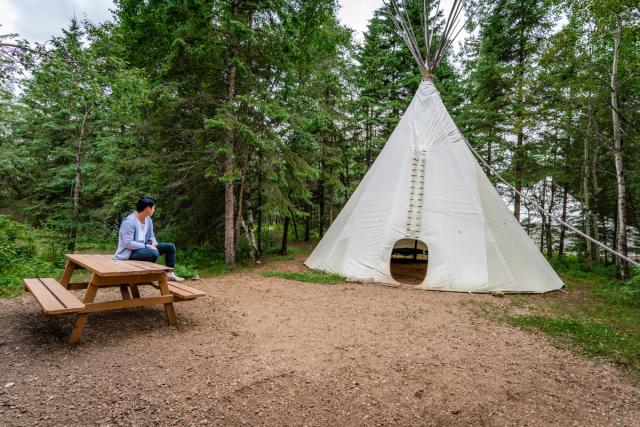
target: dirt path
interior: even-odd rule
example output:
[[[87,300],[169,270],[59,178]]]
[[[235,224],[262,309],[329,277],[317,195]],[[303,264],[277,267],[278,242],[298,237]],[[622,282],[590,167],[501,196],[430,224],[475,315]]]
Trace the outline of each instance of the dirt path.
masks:
[[[40,317],[30,296],[0,302],[0,354],[3,360],[0,375],[0,425],[310,425],[640,425],[640,392],[606,364],[585,360],[552,346],[545,338],[477,317],[461,302],[486,300],[489,296],[427,292],[372,285],[319,285],[298,283],[244,272],[197,283],[210,295],[198,301],[177,304],[178,328],[165,326],[163,309],[138,309],[92,316],[80,344],[72,348],[62,345],[72,319]],[[291,261],[272,268],[298,270],[302,263]]]

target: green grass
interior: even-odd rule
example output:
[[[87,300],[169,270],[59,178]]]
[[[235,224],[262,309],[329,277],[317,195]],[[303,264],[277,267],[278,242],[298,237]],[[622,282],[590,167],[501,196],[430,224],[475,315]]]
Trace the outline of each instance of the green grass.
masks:
[[[264,253],[257,263],[251,260],[246,253],[241,252],[237,258],[235,268],[227,268],[224,263],[224,252],[217,250],[213,250],[207,247],[190,249],[179,253],[178,258],[179,263],[176,267],[177,274],[182,277],[192,277],[187,275],[182,276],[181,271],[181,264],[189,271],[195,274],[199,272],[202,277],[210,277],[223,275],[235,271],[251,270],[273,262],[286,261],[294,260],[298,257],[308,255],[313,247],[311,244],[296,242],[289,245],[286,256],[279,253],[280,247],[269,247],[265,248]]]
[[[473,308],[479,313],[527,330],[542,332],[552,337],[559,345],[569,347],[586,356],[606,358],[631,374],[635,379],[640,380],[640,272],[636,270],[632,279],[626,283],[615,278],[615,267],[598,267],[589,273],[578,260],[569,258],[562,261],[554,260],[552,263],[567,286],[560,291],[541,295],[507,295],[508,304],[479,303]]]
[[[38,248],[38,244],[42,245],[44,241],[41,235],[37,234],[34,230],[26,225],[17,222],[4,215],[0,215],[0,297],[14,297],[24,293],[22,279],[29,277],[56,277],[61,276],[64,263],[64,258],[60,255],[45,256]],[[59,254],[60,250],[53,252]]]
[[[303,272],[293,272],[271,271],[266,271],[261,274],[265,277],[277,277],[290,280],[308,283],[325,284],[337,284],[344,283],[345,279],[343,276],[331,273],[327,273],[319,271]]]
[[[587,356],[600,357],[605,357],[621,365],[636,371],[640,370],[638,355],[640,351],[640,340],[632,335],[619,330],[613,326],[600,322],[596,322],[585,319],[568,318],[548,316],[508,316],[508,323],[529,330],[539,330],[555,338],[560,342],[573,345],[581,353]]]

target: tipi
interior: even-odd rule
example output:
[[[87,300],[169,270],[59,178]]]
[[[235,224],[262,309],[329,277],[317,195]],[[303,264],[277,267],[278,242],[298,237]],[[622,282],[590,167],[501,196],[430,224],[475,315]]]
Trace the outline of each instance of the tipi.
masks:
[[[390,138],[354,193],[305,263],[308,267],[340,274],[355,280],[397,284],[390,271],[392,251],[398,242],[423,242],[428,248],[429,259],[426,277],[417,287],[423,289],[468,292],[545,292],[561,288],[563,283],[509,210],[484,173],[446,109],[431,79],[434,69],[451,40],[454,25],[461,8],[459,0],[455,2],[437,48],[432,51],[430,30],[425,27],[426,59],[422,59],[416,40],[402,9],[393,1],[394,13],[392,17],[418,63],[424,77],[412,101]],[[422,24],[427,26],[430,20],[427,12]]]

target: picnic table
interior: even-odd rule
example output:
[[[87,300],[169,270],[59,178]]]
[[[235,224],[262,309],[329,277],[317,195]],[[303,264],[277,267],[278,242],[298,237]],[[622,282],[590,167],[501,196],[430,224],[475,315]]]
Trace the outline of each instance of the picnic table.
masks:
[[[86,325],[89,313],[116,310],[160,304],[164,305],[168,323],[175,326],[176,318],[173,303],[190,300],[206,295],[197,289],[175,282],[169,282],[166,274],[174,269],[158,264],[144,261],[116,260],[110,255],[76,254],[67,254],[65,269],[60,282],[52,278],[24,279],[25,285],[42,308],[42,313],[46,315],[75,314],[76,320],[67,341],[70,344],[77,343]],[[119,287],[122,299],[94,302],[99,289],[108,287]],[[70,283],[74,270],[85,269],[91,273],[89,282]],[[151,286],[160,291],[158,295],[142,297],[139,290],[141,285]],[[69,290],[87,289],[81,301]]]
[[[401,255],[403,258],[413,256],[414,260],[418,255],[421,255],[424,260],[425,256],[425,250],[417,248],[395,248],[393,249],[392,250],[392,257],[395,255]]]

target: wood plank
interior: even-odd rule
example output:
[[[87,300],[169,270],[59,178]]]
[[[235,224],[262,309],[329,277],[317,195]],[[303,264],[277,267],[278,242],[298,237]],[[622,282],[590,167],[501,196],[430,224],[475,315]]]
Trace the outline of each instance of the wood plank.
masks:
[[[147,270],[151,270],[155,272],[158,270],[158,265],[161,265],[160,264],[144,261],[133,260],[129,260],[128,259],[127,264],[134,265],[139,268],[142,269]],[[163,270],[167,271],[167,270],[171,271],[174,269],[169,267],[163,266],[164,268]]]
[[[185,283],[169,281],[169,285],[182,290],[193,294],[198,294],[204,296],[205,294],[204,292],[199,289],[183,284]]]
[[[128,285],[120,285],[120,289],[123,300],[126,300],[131,299],[131,296]]]
[[[94,266],[94,272],[100,275],[115,275],[124,274],[130,272],[137,272],[141,270],[121,261],[115,260],[110,257],[106,257],[102,255],[91,255],[91,254],[86,257]]]
[[[72,261],[77,264],[102,276],[114,276],[128,274],[134,274],[141,275],[172,271],[171,268],[155,263],[137,261],[121,260],[114,260],[111,255],[79,254],[66,254],[67,259]]]
[[[88,286],[88,282],[74,282],[68,284],[67,289],[72,290],[86,289]]]
[[[176,317],[174,308],[172,303],[165,303],[165,310],[167,317],[167,321],[172,326],[176,324]],[[174,299],[173,295],[169,292],[167,279],[165,274],[158,282],[160,288],[161,294],[166,296],[170,295]]]
[[[180,299],[189,300],[198,298],[206,296],[205,293],[195,288],[193,288],[178,282],[168,282],[170,292]]]
[[[78,342],[85,327],[88,319],[88,314],[79,314],[76,318],[74,325],[67,340],[67,344],[74,344]]]
[[[79,313],[76,317],[73,327],[67,341],[68,344],[74,344],[78,342],[86,325],[88,319],[88,315],[83,313]],[[90,304],[94,301],[98,288],[92,283],[97,277],[95,273],[92,276],[83,300],[85,304],[85,310],[86,308],[86,304]]]
[[[166,296],[136,298],[127,300],[120,300],[85,304],[85,308],[81,311],[85,313],[117,310],[129,308],[141,307],[145,306],[161,304],[170,305],[174,300],[174,295],[164,295]]]
[[[103,259],[100,261],[112,272],[122,274],[130,274],[134,273],[143,274],[146,272],[157,272],[164,269],[158,264],[148,262],[132,260],[125,260]],[[99,260],[100,260],[100,256],[94,256]]]
[[[95,278],[92,279],[92,283],[99,287],[134,283],[138,283],[150,281],[157,281],[167,275],[163,272],[156,272],[143,275],[135,274],[124,274],[112,276],[105,276],[95,275]]]
[[[76,283],[70,283],[68,289],[71,290],[75,290],[86,289],[88,286],[88,282],[80,282]],[[109,284],[96,284],[101,288],[118,287],[122,285],[123,279],[119,279],[114,281],[117,283]]]
[[[68,284],[70,280],[75,269],[75,263],[69,260],[66,260],[65,267],[62,278],[60,283],[63,287],[68,288]]]
[[[78,265],[79,265],[94,272],[100,269],[99,265],[96,266],[96,260],[93,256],[85,254],[66,254],[65,256],[68,260],[72,261]]]
[[[66,308],[49,290],[39,279],[24,279],[24,283],[29,291],[33,295],[37,302],[41,307],[44,314],[57,314],[64,313]]]
[[[106,273],[116,272],[121,273],[122,269],[115,268],[119,265],[115,263],[110,259],[105,259],[103,256],[91,254],[86,254],[85,258],[93,267],[93,271],[98,274],[102,275]]]
[[[43,281],[42,282],[49,290],[54,296],[54,297],[58,299],[62,305],[71,310],[76,309],[80,309],[84,307],[84,305],[76,296],[71,293],[66,289],[59,283],[55,279],[49,278],[44,278],[39,280]]]
[[[138,288],[138,284],[132,283],[131,282],[130,287],[131,293],[133,298],[141,298],[141,296]]]
[[[85,306],[82,303],[52,278],[47,279],[24,279],[25,284],[27,288],[32,294],[42,309],[44,315],[53,315],[77,312]],[[68,307],[66,303],[70,305]]]
[[[92,303],[94,300],[97,293],[97,286],[96,286],[91,282],[90,282],[84,297],[83,300],[84,304]]]

